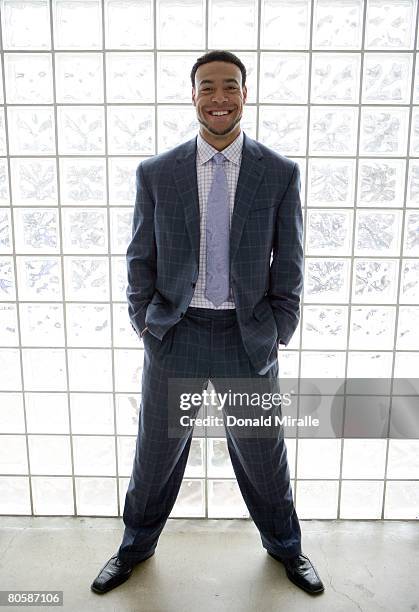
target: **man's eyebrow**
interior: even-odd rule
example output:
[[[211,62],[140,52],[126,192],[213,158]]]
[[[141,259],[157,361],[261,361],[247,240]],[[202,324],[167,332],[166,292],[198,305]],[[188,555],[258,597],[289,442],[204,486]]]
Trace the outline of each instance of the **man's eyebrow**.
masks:
[[[236,83],[238,86],[239,84],[236,78],[230,78],[228,79],[224,79],[223,82],[226,83]],[[200,86],[204,85],[205,84],[210,84],[214,83],[214,81],[207,79],[200,81]]]

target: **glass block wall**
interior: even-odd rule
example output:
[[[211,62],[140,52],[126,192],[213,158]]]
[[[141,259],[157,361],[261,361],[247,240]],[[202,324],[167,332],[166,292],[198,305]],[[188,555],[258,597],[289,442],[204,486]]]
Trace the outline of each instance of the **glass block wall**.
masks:
[[[305,281],[301,322],[290,344],[279,353],[280,377],[376,376],[392,380],[398,376],[415,376],[419,368],[419,77],[416,0],[54,0],[1,0],[0,136],[0,514],[121,516],[135,448],[141,387],[142,347],[130,324],[127,313],[125,252],[130,238],[135,189],[135,169],[141,160],[192,138],[199,129],[191,100],[190,71],[195,59],[209,49],[222,48],[236,52],[248,68],[248,94],[242,125],[248,135],[300,163],[305,226]],[[296,507],[300,518],[419,519],[419,447],[417,439],[297,439],[287,442]],[[173,517],[249,517],[234,478],[224,439],[195,439]]]

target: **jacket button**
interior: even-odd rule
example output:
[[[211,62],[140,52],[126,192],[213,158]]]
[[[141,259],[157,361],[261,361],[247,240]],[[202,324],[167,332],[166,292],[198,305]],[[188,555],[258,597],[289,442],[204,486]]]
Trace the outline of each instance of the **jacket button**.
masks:
[[[184,312],[181,312],[179,316],[179,318],[182,318],[184,316]]]
[[[193,281],[191,284],[192,287],[195,287],[196,285],[195,281],[194,283]]]

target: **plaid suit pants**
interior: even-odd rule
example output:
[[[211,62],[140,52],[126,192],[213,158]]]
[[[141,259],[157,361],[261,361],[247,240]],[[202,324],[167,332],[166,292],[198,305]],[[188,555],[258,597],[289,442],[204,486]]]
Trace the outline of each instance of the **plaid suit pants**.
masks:
[[[143,336],[145,353],[142,381],[142,398],[135,455],[124,507],[123,518],[125,529],[118,553],[121,558],[135,564],[149,556],[154,549],[175,502],[182,482],[192,439],[192,430],[179,437],[168,437],[168,378],[193,378],[197,387],[204,389],[208,380],[227,378],[261,378],[253,367],[245,351],[237,321],[235,309],[213,309],[189,307],[181,320],[170,328],[161,341],[148,331]],[[264,548],[282,558],[291,557],[301,552],[301,532],[293,500],[286,447],[282,435],[276,438],[236,437],[234,427],[225,426],[228,450],[238,485],[251,517],[259,531]],[[278,361],[263,376],[278,378]]]

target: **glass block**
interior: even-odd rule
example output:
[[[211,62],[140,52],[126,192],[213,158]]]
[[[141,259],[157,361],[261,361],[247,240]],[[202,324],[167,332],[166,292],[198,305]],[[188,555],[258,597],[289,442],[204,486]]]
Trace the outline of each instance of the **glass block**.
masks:
[[[207,473],[208,477],[213,478],[219,477],[226,478],[234,478],[235,476],[231,462],[226,439],[220,438],[207,438]]]
[[[311,95],[310,99],[312,103],[319,103],[328,104],[341,103],[354,104],[358,103],[359,97],[360,69],[361,55],[345,53],[334,54],[329,52],[327,53],[312,53],[311,84]]]
[[[103,74],[103,57],[101,53],[55,53],[55,60],[56,90],[56,103],[103,103],[104,99]]]
[[[418,207],[419,203],[419,160],[409,160],[408,184],[406,200],[406,206],[410,207]]]
[[[117,483],[115,478],[95,478],[80,477],[75,478],[77,515],[82,516],[117,516],[118,512],[117,499]]]
[[[260,81],[259,100],[263,103],[307,103],[308,89],[308,61],[309,57],[307,53],[276,53],[271,52],[260,54]]]
[[[384,479],[386,456],[386,451],[387,441],[384,439],[348,439],[344,439],[342,467],[342,478],[347,479],[355,478],[358,479]]]
[[[0,209],[0,253],[12,253],[12,235],[11,224],[12,226],[11,217],[11,211],[6,209]]]
[[[237,482],[232,480],[208,480],[208,518],[248,518],[249,514],[239,488]]]
[[[115,390],[119,392],[139,392],[141,389],[142,371],[143,367],[144,352],[141,350],[118,349],[114,350],[115,370]]]
[[[100,0],[84,0],[81,3],[73,0],[54,0],[53,7],[54,48],[58,50],[67,49],[102,49],[102,19],[101,4]]]
[[[387,478],[394,479],[419,479],[419,440],[399,440],[391,439],[389,442],[389,448],[387,472]]]
[[[410,95],[413,54],[388,54],[365,53],[364,58],[363,76],[362,99],[362,103],[391,104],[409,104],[410,100]]]
[[[67,387],[66,378],[65,353],[64,349],[38,348],[22,348],[23,372],[25,390],[30,391],[65,391]]]
[[[10,155],[56,155],[54,124],[54,112],[52,107],[22,106],[11,106],[7,108],[8,118],[9,150]]]
[[[410,150],[410,156],[419,156],[419,107],[412,107],[411,129]]]
[[[15,348],[0,348],[0,391],[17,391],[22,389],[20,361],[19,349]]]
[[[3,84],[3,69],[0,65],[0,77],[1,81],[0,86],[0,104],[4,104],[5,98]]]
[[[407,259],[402,261],[401,281],[399,302],[403,304],[415,304],[419,303],[419,260]]]
[[[0,456],[0,474],[28,474],[28,467],[26,447],[26,439],[24,435],[1,435]]]
[[[359,159],[358,190],[357,203],[361,206],[385,206],[402,207],[404,199],[405,175],[405,160],[397,159],[387,160]]]
[[[117,257],[111,257],[112,293],[112,299],[115,301],[120,301],[126,303],[126,292],[127,280],[126,257]]]
[[[343,481],[341,490],[340,514],[339,518],[344,519],[381,519],[381,513],[383,498],[383,482],[377,481],[367,481],[363,482],[355,481]]]
[[[280,353],[278,360],[279,370],[279,379],[288,378],[298,378],[299,358],[299,353],[296,351],[290,351],[283,349]]]
[[[339,481],[318,481],[312,480],[306,481],[298,479],[296,489],[296,502],[295,504],[297,513],[300,519],[337,519],[338,490]]]
[[[72,479],[68,477],[34,477],[31,479],[32,487],[32,492],[34,508],[34,515],[53,516],[74,515],[74,508]]]
[[[110,209],[110,221],[111,243],[111,252],[114,254],[118,254],[125,255],[129,244],[131,242],[132,232],[133,210],[122,209],[114,207]]]
[[[175,107],[173,106],[162,106],[158,108],[158,152],[160,153],[170,149],[194,137],[195,136],[199,125],[196,116],[196,111],[194,106]]]
[[[73,435],[72,438],[73,445],[74,471],[76,475],[86,475],[111,476],[116,475],[116,467],[115,440],[113,436],[83,436]]]
[[[54,102],[52,85],[52,58],[50,54],[8,53],[4,53],[4,59],[5,65],[4,72],[5,76],[6,100],[7,104],[51,104]]]
[[[397,286],[398,264],[398,260],[384,259],[379,260],[367,259],[356,259],[354,261],[352,293],[352,301],[356,303],[395,303],[397,298]]]
[[[123,437],[117,437],[118,451],[117,449],[118,457],[118,474],[129,477],[131,474],[133,466],[133,462],[136,448],[136,438],[133,436],[127,436]]]
[[[180,2],[175,0],[158,0],[156,8],[157,47],[160,49],[176,49],[180,48],[191,49],[203,49],[205,46],[204,37],[205,9],[205,3],[201,0],[189,0]]]
[[[135,348],[139,346],[140,339],[138,337],[132,326],[129,318],[126,304],[113,304],[113,346],[122,348],[124,347]]]
[[[393,353],[383,353],[362,351],[364,352],[348,351],[348,357],[347,378],[381,378],[390,379],[392,375],[392,367]]]
[[[71,475],[72,471],[71,465],[70,436],[60,435],[28,435],[28,441],[31,473],[41,475]]]
[[[419,211],[410,211],[406,212],[405,219],[404,237],[403,254],[409,256],[415,256],[419,255]]]
[[[157,98],[159,103],[163,102],[168,103],[191,103],[191,82],[190,75],[185,69],[185,65],[193,66],[196,60],[196,53],[167,52],[157,53]]]
[[[8,155],[6,144],[5,121],[5,112],[4,108],[0,108],[0,155],[4,156]],[[11,135],[10,122],[10,112],[11,106],[8,109],[8,122],[9,144],[9,151],[11,154],[11,148],[10,139]]]
[[[393,346],[395,326],[396,307],[373,306],[359,307],[352,306],[351,312],[349,348],[357,350],[392,350]]]
[[[386,49],[390,48],[405,49],[412,48],[414,38],[415,12],[416,2],[413,0],[397,0],[397,2],[389,0],[369,0],[367,6],[365,42],[365,48],[370,49]]]
[[[62,393],[56,393],[52,394],[44,393],[26,393],[25,397],[27,428],[28,433],[50,434],[48,433],[61,434],[69,433],[68,403],[66,394]]]
[[[139,164],[142,160],[136,157],[108,157],[109,188],[109,202],[113,205],[128,206],[132,207],[135,201],[136,191],[136,170]]]
[[[188,479],[184,478],[181,485],[175,504],[168,518],[189,517],[187,518],[200,517],[205,517],[204,480],[198,479]]]
[[[114,434],[114,429],[113,400],[111,394],[103,393],[70,393],[70,401],[72,432],[74,434]]]
[[[14,0],[2,0],[1,15],[3,45],[4,49],[18,50],[19,49],[43,49],[47,50],[51,49],[49,4],[48,0],[25,0],[19,3]]]
[[[190,478],[205,477],[205,469],[204,444],[205,440],[201,438],[193,438],[192,440],[185,472],[185,476]]]
[[[331,155],[335,156],[344,155],[356,155],[356,140],[357,128],[358,108],[346,106],[328,106],[326,107],[312,107],[311,111],[310,126],[310,155]]]
[[[297,466],[297,472],[298,478],[339,478],[341,440],[337,439],[299,439],[298,445]]]
[[[398,256],[400,252],[401,214],[402,211],[393,210],[390,212],[357,210],[355,245],[355,255],[367,255],[374,256],[378,255],[391,256]]]
[[[14,271],[13,266],[13,261],[12,257],[0,257],[0,299],[4,301],[16,301],[16,287]]]
[[[416,63],[414,80],[413,99],[413,104],[418,104],[419,102],[419,64],[417,61]]]
[[[63,251],[67,253],[95,253],[93,254],[107,253],[108,249],[107,230],[107,216],[106,209],[70,208],[62,209],[62,220],[63,226],[67,231],[63,231]]]
[[[5,159],[0,159],[0,205],[9,206],[10,202],[9,183],[9,176],[7,160]]]
[[[360,155],[389,156],[405,156],[407,145],[407,131],[409,108],[403,108],[392,107],[381,108],[364,106],[361,110],[361,117],[360,140],[359,151]]]
[[[9,346],[18,346],[19,344],[17,313],[17,308],[16,304],[0,303],[0,345],[4,347]]]
[[[152,20],[153,14],[153,4],[152,0],[105,0],[105,34],[106,48],[123,49],[137,49],[152,48],[154,41],[154,33]],[[138,27],[139,22],[143,27]]]
[[[19,295],[19,299],[24,300],[35,300],[44,301],[55,300],[62,301],[61,264],[59,257],[33,257],[18,256],[16,259],[18,283]]]
[[[106,81],[107,103],[152,103],[155,101],[154,70],[154,56],[153,52],[133,53],[122,53],[124,52],[112,53],[110,52],[106,54],[106,71],[107,77]]]
[[[77,205],[90,206],[95,205],[102,206],[106,205],[106,162],[104,158],[60,158],[60,196],[62,205]]]
[[[234,40],[236,48],[243,48],[252,49],[257,47],[258,11],[258,4],[257,0],[209,0],[208,28],[208,46],[212,49],[222,49],[231,44],[231,33],[232,24],[234,24]]]
[[[304,323],[302,345],[304,349],[346,349],[347,324],[348,310],[347,306],[338,307],[304,306]]]
[[[58,135],[58,147],[60,155],[90,155],[98,154],[102,155],[105,153],[104,136],[104,108],[99,106],[67,106],[63,107],[57,106],[57,113]]]
[[[307,125],[307,107],[303,106],[296,107],[288,106],[279,108],[263,106],[259,106],[259,141],[271,148],[285,155],[306,155]]]
[[[384,514],[384,519],[397,519],[401,520],[412,519],[419,520],[419,489],[417,481],[387,481],[386,488]]]
[[[352,207],[354,202],[355,180],[355,159],[324,159],[318,158],[309,160],[308,197],[308,206],[329,206]]]
[[[418,329],[419,327],[419,306],[399,306],[399,313],[396,346],[396,350],[419,350],[419,345]]]
[[[75,391],[112,391],[112,368],[111,349],[68,349],[68,360],[69,380],[70,390]]]
[[[59,253],[59,247],[58,209],[50,208],[39,208],[15,209],[14,213],[15,229],[15,247],[17,252],[24,253]]]
[[[316,0],[314,9],[313,30],[313,48],[350,49],[359,49],[361,45],[362,26],[363,16],[363,4],[361,0]]]
[[[107,113],[108,137],[108,149],[110,154],[134,155],[153,155],[155,146],[154,133],[155,129],[154,118],[154,108],[143,106],[139,107],[107,106]]]
[[[31,513],[30,493],[29,484],[29,478],[10,476],[11,477],[4,476],[6,477],[0,477],[0,514],[9,515],[30,515]]]
[[[2,392],[0,395],[0,433],[25,433],[25,425],[23,405],[23,398],[22,394],[14,393],[6,393]]]
[[[111,346],[111,337],[110,304],[74,304],[68,303],[66,306],[66,318],[67,340],[68,346],[83,347],[104,347]]]
[[[307,303],[313,302],[328,303],[346,303],[348,299],[349,285],[349,261],[345,259],[322,259],[306,258],[305,262],[304,301]]]
[[[63,304],[57,304],[19,303],[21,340],[23,346],[55,346],[57,347],[65,345],[63,310]]]
[[[98,300],[108,301],[110,297],[109,292],[109,262],[107,257],[87,257],[81,258],[64,256],[65,291],[67,300],[82,301],[91,301],[95,302]]]
[[[120,435],[136,435],[138,430],[141,395],[137,393],[133,394],[115,394],[116,412],[116,423],[117,433]]]
[[[242,129],[249,119],[250,115],[245,113],[250,109],[256,110],[256,107],[249,107],[249,104],[256,104],[257,98],[258,66],[257,68],[258,59],[258,55],[257,51],[244,52],[240,50],[232,51],[239,57],[246,67],[246,75],[247,99],[241,123]],[[256,138],[256,131],[255,136]]]
[[[43,205],[45,206],[58,204],[56,166],[56,160],[53,158],[10,158],[11,170],[12,200],[13,206],[38,206]]]
[[[395,355],[394,378],[398,378],[407,378],[405,377],[417,378],[417,373],[419,370],[419,352],[410,351],[405,353],[403,352],[396,352]]]
[[[261,47],[265,49],[308,49],[309,45],[310,25],[311,3],[309,0],[262,0],[261,31]],[[292,28],[288,27],[290,23],[294,24]]]
[[[342,352],[322,352],[318,351],[312,352],[306,351],[302,351],[301,356],[301,377],[312,378],[337,378],[338,380],[337,385],[340,385],[339,379],[345,376],[345,367],[346,353]]]
[[[309,210],[307,214],[307,254],[312,255],[322,254],[333,255],[349,255],[351,246],[352,218],[352,211],[318,210]]]

